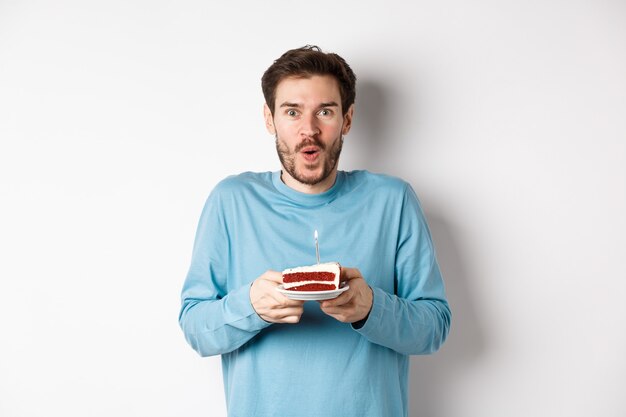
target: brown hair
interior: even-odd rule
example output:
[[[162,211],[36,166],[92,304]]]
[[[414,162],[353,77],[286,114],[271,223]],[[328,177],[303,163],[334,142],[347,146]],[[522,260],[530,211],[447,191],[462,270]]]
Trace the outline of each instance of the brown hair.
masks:
[[[313,75],[331,75],[338,81],[340,91],[342,111],[344,116],[355,100],[356,92],[355,93],[356,76],[344,59],[335,53],[326,53],[316,46],[307,45],[303,47],[287,51],[266,70],[262,77],[262,88],[266,103],[273,115],[274,112],[277,86],[285,77],[302,77],[307,78]]]

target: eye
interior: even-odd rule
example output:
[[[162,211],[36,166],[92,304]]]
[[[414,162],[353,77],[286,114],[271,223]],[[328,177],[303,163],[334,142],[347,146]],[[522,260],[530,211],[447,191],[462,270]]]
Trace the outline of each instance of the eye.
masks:
[[[331,109],[322,109],[317,113],[321,116],[331,116],[333,114]]]
[[[286,114],[291,117],[296,117],[298,113],[297,111],[293,109],[288,109],[290,110],[287,110]]]

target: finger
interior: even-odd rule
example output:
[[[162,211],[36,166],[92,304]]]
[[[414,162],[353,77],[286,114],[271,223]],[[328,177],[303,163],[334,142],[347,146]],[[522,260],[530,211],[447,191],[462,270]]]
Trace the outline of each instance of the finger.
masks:
[[[354,291],[348,290],[337,297],[333,299],[328,300],[324,300],[321,304],[322,307],[335,307],[344,305],[350,302],[354,296]]]
[[[298,323],[300,321],[301,315],[293,315],[291,316],[287,316],[280,320],[281,323],[285,323],[294,324]]]
[[[327,310],[323,310],[324,313],[333,318],[337,320],[342,322],[346,322],[350,321],[350,320],[352,313],[350,310],[340,309],[331,309]]]
[[[272,301],[272,308],[276,310],[281,309],[292,307],[302,307],[305,301],[298,300],[294,300],[287,297],[278,291],[274,290],[270,294]]]
[[[293,300],[286,297],[285,296],[285,301],[281,302],[282,309],[283,308],[289,308],[293,307],[298,308],[302,308],[304,301],[298,300]]]
[[[340,313],[345,313],[348,309],[347,307],[341,306],[329,306],[327,307],[321,307],[321,310],[325,313],[329,315],[336,315]]]
[[[348,281],[352,279],[359,278],[363,277],[362,276],[360,272],[357,268],[341,267],[341,280],[344,281]]]
[[[278,311],[287,308],[303,308],[304,301],[290,299],[285,296],[273,288],[266,288],[260,296],[254,299],[251,299],[254,309],[258,312],[262,312],[266,314],[270,311]]]
[[[273,317],[277,319],[284,319],[291,316],[299,316],[303,314],[303,309],[300,307],[292,307],[288,308],[284,308],[279,310],[273,310],[272,314],[272,318]]]
[[[303,308],[286,308],[288,309],[272,310],[268,311],[265,315],[269,320],[267,321],[277,322],[281,322],[286,321],[291,322],[289,318],[300,317],[303,313]]]
[[[269,270],[264,273],[262,277],[266,280],[277,284],[281,284],[283,283],[282,278],[282,273],[277,271],[271,270]]]

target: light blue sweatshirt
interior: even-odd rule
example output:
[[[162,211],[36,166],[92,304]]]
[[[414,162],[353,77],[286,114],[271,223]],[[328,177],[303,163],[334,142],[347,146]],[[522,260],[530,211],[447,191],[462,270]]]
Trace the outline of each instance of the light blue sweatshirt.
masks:
[[[182,306],[179,321],[188,342],[202,356],[221,355],[228,416],[233,417],[320,417],[408,416],[408,355],[433,353],[445,341],[450,325],[450,312],[429,231],[415,193],[408,184],[396,178],[362,171],[339,172],[335,184],[326,192],[314,195],[300,193],[281,183],[280,172],[247,173],[227,178],[217,185],[207,200],[199,222],[191,264],[182,292]],[[361,328],[335,320],[321,311],[317,301],[307,301],[299,324],[271,324],[260,318],[253,309],[249,296],[250,284],[267,270],[278,270],[316,263],[314,230],[318,230],[321,262],[338,261],[342,266],[358,268],[373,291],[373,307]]]

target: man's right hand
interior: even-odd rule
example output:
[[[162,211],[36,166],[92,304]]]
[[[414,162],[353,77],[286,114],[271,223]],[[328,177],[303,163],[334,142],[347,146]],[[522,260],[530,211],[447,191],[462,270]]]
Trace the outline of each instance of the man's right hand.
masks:
[[[289,299],[275,289],[282,283],[282,273],[270,270],[264,273],[253,282],[250,288],[250,297],[251,303],[255,311],[263,320],[273,323],[298,323],[303,312],[304,301],[294,300]]]

